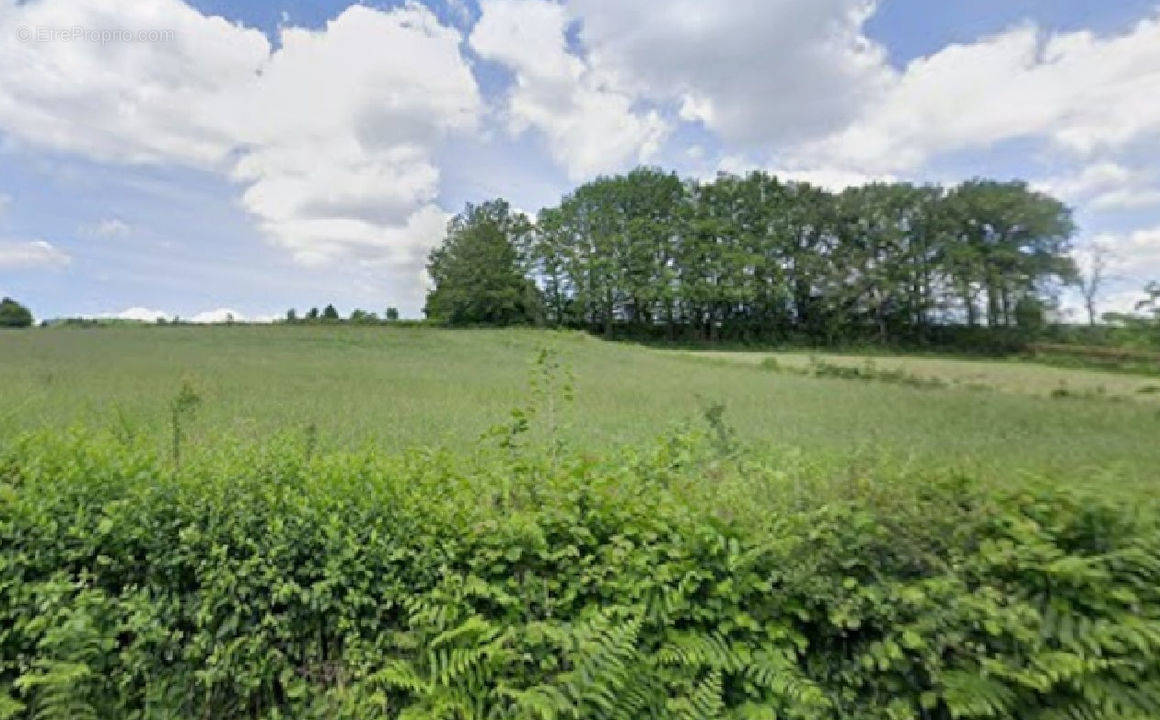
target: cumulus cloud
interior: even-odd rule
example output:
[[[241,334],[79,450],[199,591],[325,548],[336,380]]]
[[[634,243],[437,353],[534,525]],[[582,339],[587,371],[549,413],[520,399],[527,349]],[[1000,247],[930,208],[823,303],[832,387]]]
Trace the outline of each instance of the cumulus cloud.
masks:
[[[506,109],[509,128],[515,134],[534,127],[545,135],[550,154],[576,179],[650,159],[669,132],[669,125],[656,110],[637,109],[633,95],[616,90],[613,77],[569,50],[567,34],[569,23],[566,9],[552,0],[483,0],[481,17],[470,35],[470,45],[480,56],[511,68],[516,83],[508,95]]]
[[[46,241],[40,240],[31,241],[0,241],[0,269],[17,270],[21,269],[60,268],[69,264],[71,259],[68,254]]]
[[[247,185],[242,204],[257,216],[271,237],[304,263],[342,258],[371,262],[410,259],[441,237],[443,217],[435,202],[440,174],[430,155],[445,133],[476,128],[480,101],[473,76],[459,53],[460,33],[441,25],[425,7],[413,5],[387,12],[354,5],[329,22],[323,31],[284,28],[281,49],[272,55],[248,96],[260,121],[254,129],[255,147],[238,161],[232,176]]]
[[[734,0],[730,2],[706,2],[702,0],[572,0],[567,7],[580,24],[579,35],[588,50],[591,66],[633,95],[676,104],[681,119],[700,122],[730,142],[762,146],[796,141],[838,128],[853,118],[893,77],[882,49],[862,35],[862,26],[875,5],[867,0]]]
[[[173,317],[166,312],[142,307],[135,306],[117,313],[112,313],[99,315],[98,317],[105,318],[128,320],[147,322],[154,322],[160,320],[169,320]]]
[[[1148,171],[1131,169],[1113,161],[1103,161],[1086,166],[1077,173],[1043,180],[1035,184],[1042,190],[1070,202],[1083,202],[1093,210],[1125,210],[1160,205],[1160,185],[1153,174]]]
[[[196,313],[187,318],[181,318],[182,321],[200,324],[207,324],[231,322],[264,323],[271,322],[277,317],[273,316],[255,316],[251,317],[230,308],[223,307],[215,309]],[[170,321],[178,319],[177,315],[169,312],[138,306],[134,306],[119,312],[98,314],[97,318],[118,319],[145,322]]]
[[[862,172],[911,172],[941,153],[988,147],[1006,139],[1035,138],[1078,158],[1122,150],[1160,135],[1160,44],[1160,19],[1145,19],[1120,36],[1102,37],[1086,31],[1045,35],[1030,24],[969,44],[950,45],[935,54],[914,60],[856,120],[840,130],[808,144],[792,155],[801,163],[837,163]]]
[[[263,33],[233,25],[221,18],[205,16],[177,0],[141,0],[130,3],[112,3],[99,0],[46,0],[18,3],[13,0],[0,0],[0,121],[2,128],[25,142],[115,162],[181,161],[201,167],[219,166],[236,146],[236,138],[219,112],[225,97],[253,77],[269,56],[269,44]],[[59,37],[21,38],[21,30],[62,30],[75,27],[140,31],[173,30],[171,37],[154,42],[97,42]]]
[[[1105,233],[1097,236],[1096,242],[1109,250],[1109,266],[1112,271],[1141,282],[1155,280],[1160,280],[1160,225],[1144,228],[1123,234]]]
[[[150,0],[112,4],[99,0],[44,0],[28,3],[0,0],[0,34],[13,37],[18,28],[112,27],[134,31],[173,30],[157,41],[104,43],[55,39],[0,43],[0,128],[25,144],[73,152],[107,162],[176,163],[223,172],[242,186],[241,202],[274,242],[303,263],[337,259],[374,262],[413,258],[440,236],[431,232],[439,174],[430,157],[446,133],[475,127],[481,105],[473,75],[459,52],[460,32],[440,24],[429,10],[415,3],[385,12],[354,4],[320,30],[280,27],[280,46],[274,50],[263,34],[199,12],[177,0]]]

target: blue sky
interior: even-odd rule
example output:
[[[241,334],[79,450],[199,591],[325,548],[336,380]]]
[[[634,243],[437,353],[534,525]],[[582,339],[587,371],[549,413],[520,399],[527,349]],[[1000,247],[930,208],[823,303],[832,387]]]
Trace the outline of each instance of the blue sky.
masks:
[[[881,178],[950,183],[972,176],[1023,179],[1066,200],[1076,210],[1081,250],[1097,244],[1112,253],[1113,279],[1102,302],[1107,309],[1128,308],[1145,281],[1160,277],[1160,8],[1152,1],[1023,0],[932,3],[925,0],[567,0],[432,0],[427,3],[247,2],[156,0],[0,0],[0,231],[0,292],[28,302],[38,317],[101,315],[262,318],[333,301],[343,311],[394,307],[418,317],[424,288],[423,258],[447,218],[465,203],[500,196],[533,213],[582,180],[647,162],[694,176],[759,168],[835,187]]]

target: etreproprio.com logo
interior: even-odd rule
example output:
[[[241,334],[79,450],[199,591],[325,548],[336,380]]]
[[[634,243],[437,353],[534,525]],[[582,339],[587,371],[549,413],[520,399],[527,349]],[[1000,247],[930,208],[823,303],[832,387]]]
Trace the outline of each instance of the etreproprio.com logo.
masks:
[[[84,26],[58,27],[52,26],[22,26],[17,29],[17,37],[19,41],[28,43],[75,42],[89,42],[97,44],[146,42],[172,42],[176,33],[171,29],[96,28]]]

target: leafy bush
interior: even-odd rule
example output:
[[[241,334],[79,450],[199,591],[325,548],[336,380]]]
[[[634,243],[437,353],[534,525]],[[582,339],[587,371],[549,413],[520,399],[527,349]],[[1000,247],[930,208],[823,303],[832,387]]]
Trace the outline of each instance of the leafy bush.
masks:
[[[28,327],[32,324],[33,320],[32,314],[27,308],[11,298],[4,297],[0,302],[0,327]]]
[[[770,464],[721,447],[711,434],[689,431],[597,458],[528,444],[454,454],[442,452],[319,454],[310,442],[282,438],[257,447],[225,443],[174,465],[163,453],[129,439],[95,438],[90,433],[29,437],[0,453],[0,717],[27,718],[835,718],[1145,718],[1160,715],[1160,537],[1153,513],[1021,483],[1018,491],[995,490],[952,476],[911,477],[884,469],[876,476],[823,477],[792,455]]]

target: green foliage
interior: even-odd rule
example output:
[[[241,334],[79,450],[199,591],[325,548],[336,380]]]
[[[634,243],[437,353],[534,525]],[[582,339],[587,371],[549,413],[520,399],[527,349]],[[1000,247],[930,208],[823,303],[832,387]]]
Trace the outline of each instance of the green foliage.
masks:
[[[763,341],[806,338],[831,344],[867,340],[882,343],[946,340],[938,328],[979,325],[982,316],[990,328],[1005,328],[1022,343],[1037,332],[1057,286],[1077,279],[1069,242],[1074,230],[1068,209],[1057,200],[1030,190],[1025,184],[973,180],[950,189],[876,183],[835,194],[800,182],[785,182],[759,171],[743,177],[722,174],[710,182],[684,181],[659,169],[641,168],[622,176],[602,177],[585,184],[540,213],[531,244],[529,275],[542,287],[549,323],[652,338]]]
[[[511,211],[506,201],[496,200],[476,206],[469,204],[464,211],[451,220],[443,244],[430,253],[427,269],[435,288],[428,294],[424,311],[428,318],[448,324],[516,324],[536,321],[540,316],[540,299],[534,284],[526,276],[525,248],[532,227],[523,214]]]
[[[370,312],[359,309],[355,309],[351,313],[349,320],[351,323],[360,324],[375,324],[379,322],[379,318],[374,312]]]
[[[5,297],[0,302],[0,327],[27,327],[31,326],[33,319],[31,312],[27,308],[11,298]]]
[[[172,434],[172,460],[175,467],[179,467],[181,462],[181,450],[184,426],[202,400],[187,379],[181,383],[180,388],[170,403],[170,418]]]
[[[1160,323],[1160,282],[1151,282],[1145,287],[1144,292],[1146,297],[1137,303],[1136,310],[1141,311],[1150,312]]]
[[[1160,530],[1154,504],[1123,505],[1026,481],[1003,491],[955,477],[867,470],[843,478],[817,475],[790,460],[768,463],[741,449],[720,453],[722,411],[709,407],[707,431],[676,431],[649,445],[584,455],[527,444],[497,452],[320,453],[299,432],[258,445],[225,442],[173,469],[145,445],[89,432],[28,436],[0,452],[0,715],[23,718],[750,718],[887,720],[973,718],[1147,718],[1160,714]],[[532,400],[531,433],[544,421],[542,401]],[[556,373],[547,351],[533,376]]]

